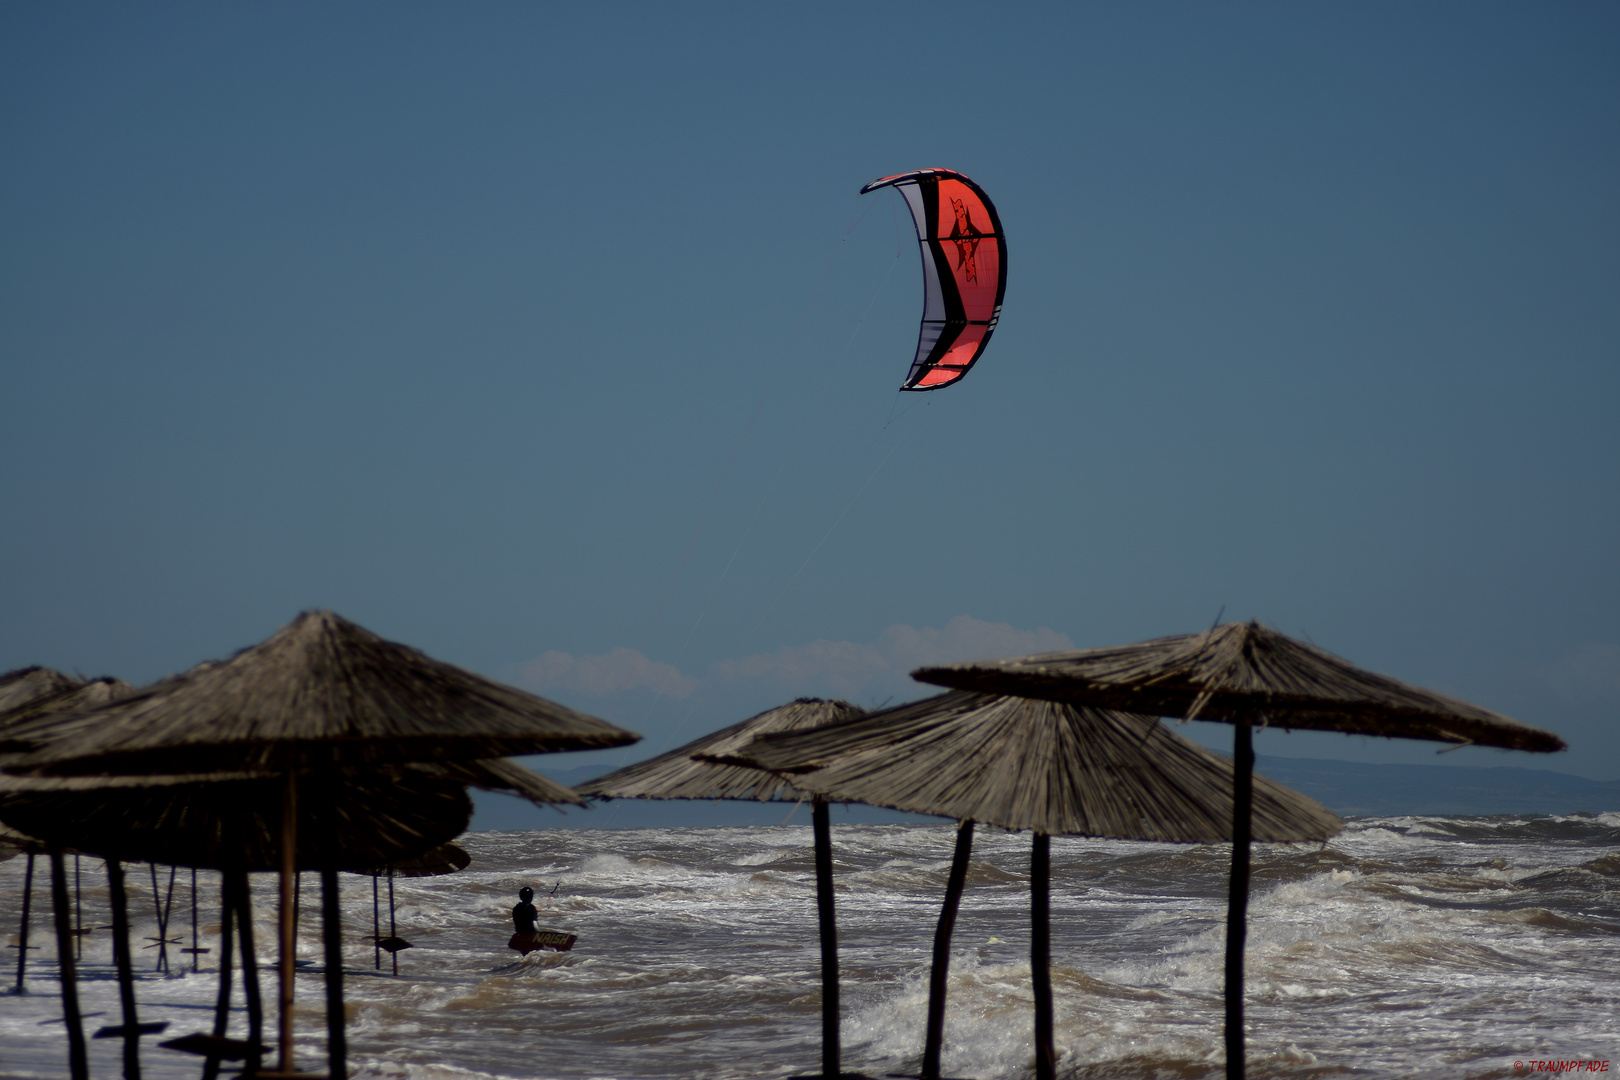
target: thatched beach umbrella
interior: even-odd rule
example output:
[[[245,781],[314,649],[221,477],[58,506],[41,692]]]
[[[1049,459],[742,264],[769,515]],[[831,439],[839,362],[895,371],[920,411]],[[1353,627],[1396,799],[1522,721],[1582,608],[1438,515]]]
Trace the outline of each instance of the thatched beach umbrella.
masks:
[[[109,676],[83,682],[51,670],[34,666],[0,676],[0,763],[13,759],[19,751],[36,747],[28,732],[47,729],[62,716],[127,696],[135,687]],[[12,822],[7,832],[28,840],[21,948],[16,987],[21,993],[26,956],[30,890],[36,851],[46,851],[52,867],[52,904],[57,937],[59,973],[64,1004],[64,1020],[69,1046],[70,1074],[77,1080],[89,1075],[74,972],[76,935],[70,924],[65,876],[64,844],[52,837],[49,829],[18,828]],[[134,1053],[129,1047],[139,1039],[139,1029],[132,1012],[125,1016],[126,1060]],[[127,963],[120,966],[121,998],[126,1004],[132,1000],[132,975]],[[128,943],[125,939],[118,954],[128,960]],[[114,922],[128,929],[117,917]]]
[[[1170,732],[1155,718],[1012,697],[952,692],[816,731],[763,737],[734,756],[788,776],[792,782],[823,797],[956,818],[961,824],[935,943],[922,1078],[939,1078],[949,943],[967,870],[974,821],[1034,833],[1031,866],[1032,926],[1031,967],[1035,1001],[1035,1057],[1038,1077],[1049,1080],[1055,1066],[1049,948],[1049,836],[1061,835],[1212,844],[1231,838],[1233,763]],[[1287,842],[1325,839],[1341,829],[1338,818],[1317,802],[1260,777],[1256,800],[1256,833],[1262,840]]]
[[[164,1043],[199,1052],[220,1049],[230,992],[229,952],[232,920],[239,915],[246,934],[246,873],[280,868],[283,783],[281,777],[240,773],[149,777],[23,777],[0,774],[0,819],[62,847],[104,858],[111,877],[121,877],[121,860],[220,870],[225,876],[220,1001],[213,1040]],[[466,829],[472,812],[464,784],[517,795],[540,805],[586,805],[576,793],[511,761],[495,760],[340,769],[300,779],[297,869],[318,870],[329,864],[364,874],[380,862],[403,866],[436,853],[451,861],[461,850],[448,841]],[[17,723],[0,717],[0,738],[34,751],[51,743],[54,717],[36,704],[14,712],[31,714]],[[134,1044],[143,1030],[133,1015],[133,978],[127,942],[114,941],[123,999],[130,1010],[122,1027],[128,1044]],[[243,940],[244,980],[250,1007],[250,1045],[257,1046],[260,1011],[250,940]],[[113,888],[115,909],[122,903],[123,889]],[[127,928],[127,920],[115,910],[114,925]],[[127,1044],[126,1055],[139,1053]]]
[[[65,776],[248,772],[282,775],[279,1072],[294,1072],[292,1036],[293,944],[292,908],[296,869],[299,776],[328,778],[339,768],[495,758],[511,755],[626,745],[638,737],[612,725],[385,640],[330,612],[306,612],[266,641],[221,662],[203,664],[114,704],[64,720],[59,739],[11,764],[10,768]],[[332,1072],[341,1073],[344,1054],[340,1009],[331,1034]],[[321,867],[326,910],[336,913],[336,864]],[[341,998],[341,963],[327,963],[328,1003]]]
[[[80,681],[55,670],[37,666],[29,666],[0,674],[0,717],[20,706],[74,690],[80,685]]]
[[[846,701],[801,698],[696,740],[669,752],[580,785],[577,791],[596,799],[628,798],[799,802],[811,798],[822,980],[822,1077],[829,1080],[848,1075],[841,1072],[840,1021],[836,924],[833,892],[829,813],[827,803],[777,777],[748,765],[718,762],[710,759],[732,755],[761,735],[805,730],[862,716],[864,711]]]
[[[1562,738],[1486,709],[1363,670],[1324,651],[1251,621],[1217,626],[1206,633],[1168,637],[1129,645],[924,668],[912,673],[919,680],[964,690],[1025,696],[1172,717],[1234,724],[1237,796],[1234,807],[1225,982],[1227,1074],[1235,1080],[1244,1076],[1243,967],[1248,890],[1253,726],[1333,731],[1542,752],[1566,749]]]

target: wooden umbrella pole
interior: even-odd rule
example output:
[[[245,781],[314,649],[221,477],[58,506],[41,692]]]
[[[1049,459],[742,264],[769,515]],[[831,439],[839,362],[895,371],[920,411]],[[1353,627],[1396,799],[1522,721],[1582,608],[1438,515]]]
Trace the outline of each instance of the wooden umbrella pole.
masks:
[[[51,847],[50,851],[52,903],[65,1026],[68,1040],[70,1073],[72,1080],[89,1080],[87,1055],[77,991],[74,946],[77,940],[71,925],[66,880],[65,861],[60,847]]]
[[[253,934],[248,876],[245,870],[226,871],[231,877],[231,891],[237,909],[244,996],[248,1013],[249,1032],[248,1037],[249,1047],[243,1075],[254,1075],[260,1071],[260,1048],[263,1038],[263,1006]]]
[[[84,933],[82,921],[82,912],[80,882],[80,855],[76,852],[74,856],[74,893],[73,897],[74,917],[74,956],[75,960],[82,959],[82,945]]]
[[[944,901],[935,934],[930,981],[925,1044],[921,1080],[938,1080],[941,1075],[941,1059],[950,946],[971,854],[974,826],[973,820],[963,820],[959,824]]]
[[[373,930],[374,952],[374,968],[380,971],[381,966],[380,959],[381,949],[379,895],[379,885],[377,872],[373,871],[372,875],[373,881]]]
[[[155,863],[149,863],[153,892],[153,897],[158,929],[156,944],[159,951],[155,970],[168,974],[170,969],[167,951],[169,940],[167,936],[172,907],[173,892],[177,869],[172,865],[166,897],[161,893]]]
[[[200,954],[198,936],[197,887],[197,868],[191,867],[191,926],[192,936],[191,952],[193,959],[193,973],[200,972]]]
[[[839,984],[837,938],[833,889],[829,810],[826,802],[818,798],[813,800],[812,811],[821,962],[823,1034],[822,1059],[822,1080],[837,1080],[841,1075]]]
[[[123,867],[118,859],[107,859],[106,863],[113,920],[114,954],[122,1010],[124,1051],[124,1080],[140,1080],[139,1038],[140,1030],[133,984],[134,979],[130,947],[126,889]]]
[[[296,845],[297,841],[297,772],[289,766],[283,795],[281,844],[279,933],[278,1044],[278,1072],[290,1074],[294,1072],[293,1025],[295,939],[295,901],[294,892],[297,875]]]
[[[390,940],[397,938],[395,910],[394,875],[393,865],[388,866],[388,882],[390,925]],[[398,977],[398,947],[391,949],[392,971],[393,976]]]
[[[219,980],[212,1034],[219,1039],[227,1036],[231,991],[232,944],[234,911],[236,903],[233,880],[230,871],[222,872],[221,887],[221,904]],[[206,1061],[202,1080],[217,1080],[222,1059],[211,1055]]]
[[[77,992],[75,963],[66,882],[65,862],[60,847],[52,847],[49,852],[51,864],[53,908],[65,1025],[68,1041],[71,1080],[89,1080],[88,1061]]]
[[[1254,755],[1250,721],[1244,719],[1235,723],[1232,843],[1224,980],[1226,1074],[1229,1080],[1244,1080],[1246,1061],[1244,1029],[1244,953],[1246,941],[1246,915],[1250,881],[1250,857]]]
[[[342,933],[338,875],[335,867],[328,864],[321,870],[324,951],[328,1038],[329,1077],[333,1080],[343,1080],[346,1076],[346,1039],[343,994]]]
[[[1049,911],[1050,835],[1036,832],[1033,837],[1031,861],[1031,963],[1035,1016],[1035,1059],[1037,1080],[1055,1080],[1055,1054],[1053,1030],[1053,1004],[1050,973],[1050,932]]]
[[[25,994],[25,977],[26,955],[29,948],[28,937],[34,871],[36,852],[30,848],[27,853],[24,885],[22,897],[22,907],[18,949],[19,955],[14,994]]]

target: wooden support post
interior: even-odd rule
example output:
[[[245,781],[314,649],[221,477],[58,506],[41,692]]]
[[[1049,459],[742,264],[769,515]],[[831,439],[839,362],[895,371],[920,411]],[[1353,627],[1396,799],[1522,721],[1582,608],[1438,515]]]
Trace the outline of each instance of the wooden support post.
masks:
[[[840,1019],[838,953],[833,886],[829,810],[826,802],[818,798],[813,800],[812,809],[822,983],[822,1080],[838,1080],[841,1074]]]
[[[113,944],[122,1013],[122,1032],[124,1044],[124,1080],[140,1080],[140,1028],[135,997],[124,870],[119,860],[109,858],[106,862],[113,921]]]
[[[80,855],[76,852],[74,856],[74,894],[73,898],[75,946],[74,953],[75,960],[82,960],[82,941],[85,933],[82,922],[82,911],[80,881]]]
[[[374,968],[380,971],[381,965],[380,961],[381,949],[379,898],[379,887],[378,876],[374,869],[372,874],[373,882],[373,930],[374,952]]]
[[[342,930],[337,869],[329,864],[321,872],[328,1042],[329,1079],[342,1080],[346,1077],[346,1045],[343,982]]]
[[[264,1036],[263,1006],[252,927],[251,900],[248,874],[242,870],[226,871],[233,879],[231,887],[237,907],[237,922],[240,945],[244,995],[247,1007],[249,1030],[248,1038],[249,1050],[243,1075],[252,1076],[259,1071],[261,1063],[260,1047]]]
[[[297,842],[297,772],[289,766],[285,779],[282,809],[279,930],[278,1055],[278,1072],[290,1074],[294,1072],[293,1021],[295,953],[296,945],[295,921],[296,915],[294,892],[297,874],[296,846]]]
[[[940,1076],[950,945],[972,849],[974,822],[969,819],[959,823],[945,897],[935,934],[929,990],[925,1043],[921,1080],[939,1080]]]
[[[397,938],[394,880],[394,869],[391,864],[388,868],[388,886],[390,921],[390,939]],[[398,966],[398,948],[391,950],[392,968],[392,975],[397,977],[399,973]]]
[[[177,868],[172,865],[166,895],[161,894],[155,863],[149,863],[158,933],[155,943],[158,952],[155,970],[165,974],[170,974],[170,967],[167,946],[170,942],[167,936],[172,909],[172,901]]]
[[[21,921],[18,946],[19,954],[15,985],[12,993],[21,994],[26,993],[25,984],[26,954],[29,948],[28,938],[33,880],[36,854],[31,847],[27,852],[24,885],[22,899]]]
[[[197,974],[200,970],[200,953],[198,935],[198,919],[197,872],[196,867],[191,867],[191,952],[193,959],[193,972]]]
[[[1229,1080],[1243,1080],[1246,1069],[1244,1022],[1244,953],[1246,941],[1246,916],[1250,882],[1250,860],[1254,755],[1250,722],[1244,718],[1235,724],[1232,847],[1224,979],[1226,1074]]]
[[[236,902],[231,874],[227,871],[221,874],[221,904],[219,980],[212,1034],[221,1039],[227,1035],[231,995],[233,922]],[[206,1059],[202,1080],[217,1080],[222,1060],[217,1056]]]
[[[1035,1059],[1037,1080],[1055,1080],[1055,1058],[1052,990],[1050,972],[1050,922],[1049,899],[1050,869],[1050,837],[1043,833],[1034,833],[1031,860],[1031,965],[1035,1015]]]
[[[61,848],[52,847],[49,852],[52,875],[52,896],[64,1017],[68,1041],[70,1074],[71,1080],[89,1080],[88,1060],[77,993],[73,943],[66,883],[65,862]]]

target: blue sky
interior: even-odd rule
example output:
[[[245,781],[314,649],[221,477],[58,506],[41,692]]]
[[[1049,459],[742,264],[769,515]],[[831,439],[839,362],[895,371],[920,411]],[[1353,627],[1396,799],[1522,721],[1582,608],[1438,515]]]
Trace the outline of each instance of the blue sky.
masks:
[[[1620,779],[1620,9],[1602,4],[880,6],[6,5],[0,9],[0,669],[33,663],[145,681],[261,640],[306,607],[329,607],[386,636],[606,717],[649,736],[632,759],[804,693],[841,693],[866,706],[925,694],[903,674],[914,663],[1129,641],[1255,616],[1367,667],[1455,694],[1566,735],[1573,752],[1542,760],[1467,749],[1440,762],[1525,765]],[[920,308],[920,270],[896,194],[855,195],[871,178],[931,164],[966,172],[995,198],[1010,240],[1003,322],[981,364],[956,388],[900,396]],[[1269,732],[1262,754],[1433,762],[1433,747]]]

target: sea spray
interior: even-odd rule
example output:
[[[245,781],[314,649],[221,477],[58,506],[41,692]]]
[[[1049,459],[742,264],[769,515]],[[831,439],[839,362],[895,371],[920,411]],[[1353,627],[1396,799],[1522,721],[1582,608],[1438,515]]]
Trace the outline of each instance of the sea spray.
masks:
[[[351,1063],[360,1077],[456,1080],[474,1077],[755,1078],[815,1069],[819,1005],[809,828],[789,826],[723,829],[485,833],[462,838],[474,861],[466,871],[438,878],[396,879],[397,926],[409,942],[396,980],[372,967],[370,879],[344,874]],[[1620,814],[1495,818],[1388,818],[1357,821],[1328,845],[1257,847],[1248,959],[1251,1074],[1307,1078],[1350,1069],[1365,1077],[1512,1076],[1514,1060],[1620,1059],[1612,1018],[1620,1009]],[[1220,994],[1226,849],[1054,838],[1053,969],[1060,1075],[1193,1078],[1221,1076]],[[834,835],[847,1065],[872,1075],[915,1070],[921,1059],[928,956],[951,849],[952,826],[839,826]],[[1028,948],[1028,836],[981,831],[954,940],[944,1062],[948,1076],[1025,1077],[1032,1054]],[[0,998],[0,1061],[7,1076],[60,1077],[66,1062],[49,942],[28,956],[30,996]],[[141,1018],[170,1021],[170,1034],[207,1029],[214,973],[157,975],[142,952]],[[299,1064],[313,1071],[323,1055],[319,926],[308,909],[299,923]],[[579,935],[573,952],[518,955],[505,948],[518,887],[534,887],[543,925]],[[92,1026],[115,1021],[117,1006],[105,933],[86,939],[81,995]],[[195,1076],[198,1062],[146,1042],[145,1073],[160,1080]],[[274,882],[254,881],[256,938],[266,965],[275,921]],[[23,869],[19,859],[0,865],[0,919],[15,932]],[[156,932],[149,889],[131,898],[137,939]],[[117,1074],[114,1040],[90,1041],[94,1075]],[[218,923],[214,875],[202,874],[203,933]],[[87,890],[86,924],[101,925],[106,893]]]

